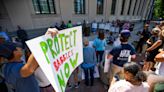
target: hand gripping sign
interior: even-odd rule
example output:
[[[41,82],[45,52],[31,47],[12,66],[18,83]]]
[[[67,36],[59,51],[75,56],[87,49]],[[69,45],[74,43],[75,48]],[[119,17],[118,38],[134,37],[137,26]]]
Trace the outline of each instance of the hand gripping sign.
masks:
[[[54,37],[53,38],[49,36],[41,36],[33,39],[26,42],[28,46],[34,55],[39,65],[54,88],[56,91],[57,92],[64,92],[66,87],[67,82],[71,74],[83,61],[82,41],[82,27],[80,26],[78,27],[76,27],[63,30],[59,31],[59,33]]]

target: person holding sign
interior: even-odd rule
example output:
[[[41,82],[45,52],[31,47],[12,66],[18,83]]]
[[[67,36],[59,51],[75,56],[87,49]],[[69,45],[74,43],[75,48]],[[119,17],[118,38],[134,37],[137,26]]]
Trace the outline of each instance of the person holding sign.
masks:
[[[23,60],[22,62],[21,57],[23,55],[22,50],[18,44],[14,43],[3,43],[5,44],[0,44],[0,57],[3,57],[7,59],[8,61],[8,62],[3,64],[2,71],[3,74],[6,81],[7,82],[11,84],[14,88],[13,89],[14,92],[40,92],[40,90],[37,82],[33,74],[36,69],[38,68],[38,64],[35,59],[33,55],[32,54],[30,55],[26,64],[23,64]],[[51,34],[53,36],[57,33],[56,29],[51,29],[53,28],[47,30],[46,34]]]
[[[111,69],[109,76],[110,76],[109,83],[109,85],[113,83],[115,81],[115,77],[114,76],[118,75],[119,79],[123,79],[124,78],[123,75],[123,65],[128,62],[128,58],[131,54],[131,58],[134,59],[135,59],[136,55],[135,55],[136,53],[134,47],[129,44],[128,43],[128,39],[130,36],[130,31],[128,30],[123,30],[120,35],[120,38],[121,44],[115,47],[113,47],[113,49],[108,53],[110,54],[106,57],[110,60],[109,61],[113,59],[113,61],[112,61],[110,69]],[[104,65],[107,66],[109,65]]]
[[[94,49],[95,48],[93,48],[89,46],[89,42],[87,38],[84,38],[83,45],[84,43],[83,54],[84,62],[81,64],[83,65],[81,65],[84,71],[85,77],[85,82],[86,86],[89,86],[89,74],[90,76],[90,85],[93,86],[94,80],[94,68],[96,64],[96,53]]]

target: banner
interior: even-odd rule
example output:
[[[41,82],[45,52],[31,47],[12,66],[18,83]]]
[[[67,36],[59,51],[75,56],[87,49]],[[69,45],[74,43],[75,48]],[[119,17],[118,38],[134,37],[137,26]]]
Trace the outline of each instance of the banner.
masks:
[[[80,26],[78,27],[76,27],[63,30],[59,31],[59,33],[53,38],[50,36],[41,36],[33,39],[26,42],[31,51],[36,59],[39,65],[54,88],[56,92],[65,92],[65,87],[66,89],[67,82],[72,72],[83,62],[82,35],[82,27]]]

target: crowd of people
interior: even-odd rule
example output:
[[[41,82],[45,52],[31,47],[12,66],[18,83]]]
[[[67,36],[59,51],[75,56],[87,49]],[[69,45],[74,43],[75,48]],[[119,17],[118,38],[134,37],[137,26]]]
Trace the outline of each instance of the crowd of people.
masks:
[[[136,47],[128,43],[129,38],[133,29],[134,25],[127,21],[119,21],[119,20],[111,22],[103,22],[103,19],[99,24],[95,21],[92,22],[90,28],[93,34],[97,33],[97,37],[93,40],[93,44],[90,46],[88,37],[83,37],[83,58],[84,62],[73,72],[68,83],[68,87],[73,87],[78,88],[81,80],[79,76],[80,69],[82,69],[84,73],[85,79],[85,86],[94,86],[94,79],[95,67],[99,67],[102,62],[104,62],[103,56],[107,45],[112,45],[117,38],[120,42],[118,45],[114,45],[109,52],[107,56],[108,63],[104,63],[108,65],[108,71],[106,77],[109,79],[108,84],[109,88],[108,92],[164,92],[164,71],[163,73],[164,66],[164,52],[163,48],[164,36],[164,24],[163,20],[160,24],[155,25],[154,29],[149,30],[149,25],[150,24],[146,23],[142,32],[137,32],[140,36],[139,42]],[[10,92],[55,92],[50,83],[45,76],[43,72],[36,61],[34,57],[26,46],[25,42],[28,38],[27,33],[19,25],[18,28],[17,35],[20,40],[21,44],[11,42],[6,38],[0,37],[4,39],[2,42],[0,38],[0,89],[2,89],[2,92],[7,92],[7,90]],[[73,27],[74,26],[70,20],[66,25],[62,20],[60,27],[58,24],[54,24],[57,29],[52,28],[49,28],[46,33],[47,34],[52,33],[50,34],[57,35],[57,30],[60,30]],[[137,61],[135,63],[137,54],[141,54],[145,53],[144,65],[139,65]],[[23,54],[21,49],[25,49],[25,53],[24,53],[26,57],[25,61],[21,60]],[[83,32],[87,24],[84,19],[83,27]],[[114,34],[119,34],[116,36],[112,35]],[[106,34],[110,34],[107,37]],[[74,82],[73,84],[72,79]]]

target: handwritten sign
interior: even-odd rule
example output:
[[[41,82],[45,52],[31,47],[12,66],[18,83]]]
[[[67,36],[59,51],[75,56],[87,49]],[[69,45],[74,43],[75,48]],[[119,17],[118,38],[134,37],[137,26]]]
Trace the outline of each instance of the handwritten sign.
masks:
[[[82,41],[82,27],[80,26],[72,28],[71,28],[59,31],[59,33],[53,38],[50,36],[41,36],[33,39],[26,42],[28,46],[32,52],[38,63],[48,79],[54,88],[56,92],[65,92],[66,85],[69,78],[71,74],[83,61]]]

